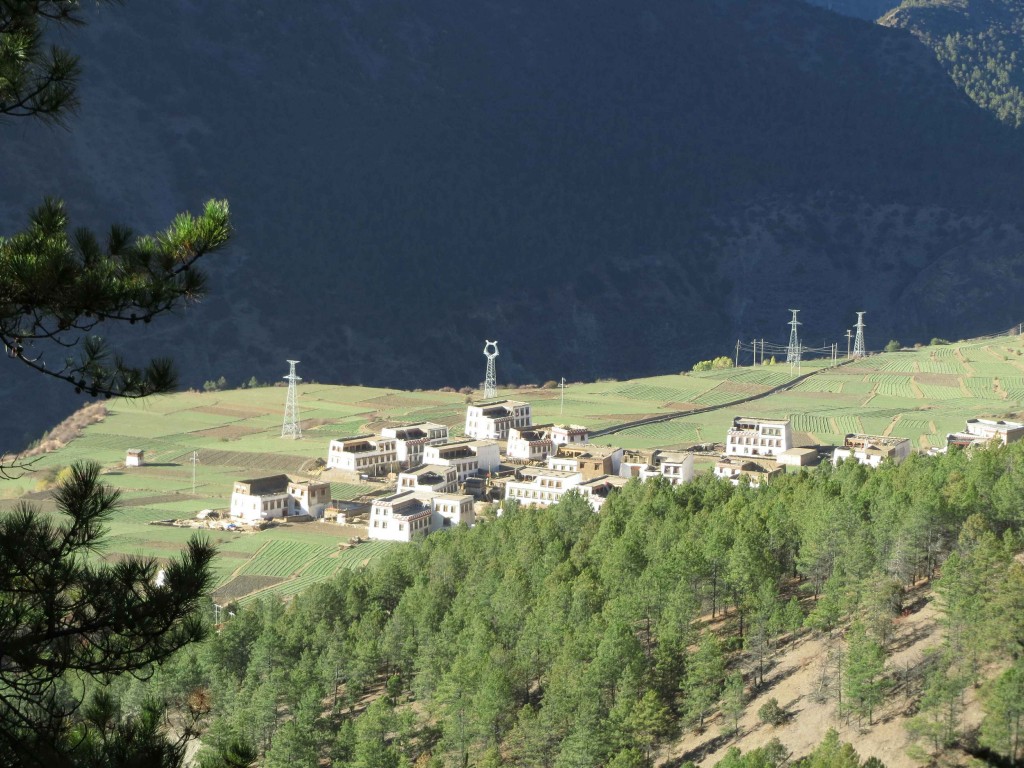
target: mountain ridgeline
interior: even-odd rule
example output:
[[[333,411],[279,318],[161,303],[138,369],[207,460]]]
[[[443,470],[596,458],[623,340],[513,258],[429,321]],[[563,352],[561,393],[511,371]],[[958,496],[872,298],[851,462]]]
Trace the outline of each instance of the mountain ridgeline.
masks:
[[[0,232],[15,232],[45,194],[65,196],[78,224],[128,223],[147,232],[212,196],[230,199],[236,236],[230,253],[209,262],[210,296],[193,311],[131,335],[134,350],[177,352],[185,386],[224,376],[232,383],[284,374],[284,358],[300,359],[306,379],[412,387],[476,384],[483,372],[482,339],[500,339],[499,379],[507,381],[635,376],[686,369],[696,360],[729,352],[738,337],[785,339],[789,307],[800,307],[809,337],[839,339],[859,309],[868,311],[869,347],[888,341],[965,336],[1017,323],[1020,290],[1022,137],[971,102],[950,80],[930,50],[911,35],[791,0],[624,3],[522,1],[454,6],[439,0],[350,2],[312,9],[259,1],[233,6],[175,1],[102,8],[68,38],[85,66],[81,111],[64,131],[9,121],[1,130]],[[3,427],[0,444],[13,449],[70,410],[69,393],[37,387],[8,369],[1,386],[8,398],[32,389],[32,417]]]

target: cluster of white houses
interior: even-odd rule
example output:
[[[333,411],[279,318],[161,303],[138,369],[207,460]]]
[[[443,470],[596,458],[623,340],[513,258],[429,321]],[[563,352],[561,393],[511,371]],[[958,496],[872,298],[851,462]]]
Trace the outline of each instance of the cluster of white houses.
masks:
[[[502,476],[504,498],[535,506],[555,504],[570,490],[584,497],[597,512],[611,493],[632,479],[664,478],[673,485],[691,481],[694,475],[694,455],[688,452],[626,449],[589,444],[586,426],[532,423],[530,404],[510,399],[468,405],[463,438],[451,440],[446,425],[427,422],[384,428],[379,435],[359,435],[330,441],[326,465],[368,477],[394,473],[397,477],[395,492],[372,501],[367,530],[370,539],[404,541],[455,525],[474,523],[474,495],[462,491],[484,487],[484,478]],[[724,452],[714,467],[714,474],[737,485],[743,479],[755,486],[785,471],[785,465],[803,466],[819,459],[817,448],[795,446],[789,419],[736,417],[726,435]],[[329,482],[294,482],[284,475],[236,482],[231,501],[231,516],[248,522],[301,515],[319,518],[331,502]],[[884,461],[900,462],[912,452],[909,438],[851,434],[831,453],[834,464],[849,458],[875,468]],[[948,435],[948,444],[962,446],[1014,442],[1024,436],[1024,424],[974,419],[967,422],[964,432]]]

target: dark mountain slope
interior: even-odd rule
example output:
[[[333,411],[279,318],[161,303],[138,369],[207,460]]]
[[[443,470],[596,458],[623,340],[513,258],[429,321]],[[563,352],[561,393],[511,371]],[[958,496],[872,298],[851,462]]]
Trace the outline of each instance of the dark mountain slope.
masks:
[[[973,237],[1018,218],[1021,140],[962,96],[926,49],[907,34],[850,19],[792,0],[629,4],[524,0],[456,5],[439,0],[347,2],[313,10],[267,2],[228,4],[179,1],[106,9],[72,39],[85,62],[84,108],[68,134],[19,123],[0,127],[0,231],[12,231],[42,194],[63,194],[85,222],[124,220],[148,229],[213,195],[230,198],[238,232],[232,255],[210,263],[212,296],[179,323],[153,329],[138,347],[176,346],[187,385],[224,374],[232,381],[283,374],[285,357],[299,358],[306,378],[412,387],[471,384],[481,378],[483,337],[502,340],[499,378],[525,380],[637,375],[686,368],[697,358],[729,351],[736,337],[784,335],[787,306],[803,307],[813,336],[841,333],[853,309],[867,309],[879,345],[893,333],[956,336],[1016,321],[1018,308],[996,300],[996,310],[950,317],[946,304],[912,292],[923,273],[952,247],[943,221],[970,221],[957,245],[967,258],[957,279],[972,280]],[[1012,254],[1020,238],[1011,226],[1005,245]],[[1020,285],[1011,280],[998,287],[1009,298]],[[9,370],[4,385],[20,386]]]

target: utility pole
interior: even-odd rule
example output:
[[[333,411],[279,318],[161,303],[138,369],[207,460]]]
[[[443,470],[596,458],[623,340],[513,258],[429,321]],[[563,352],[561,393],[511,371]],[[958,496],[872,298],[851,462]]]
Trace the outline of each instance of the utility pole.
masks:
[[[847,345],[847,359],[850,359],[851,352],[850,347],[851,343],[852,331],[851,329],[847,329],[846,333]]]
[[[764,349],[765,341],[762,337],[761,342],[761,363],[762,367],[765,363],[764,362]]]
[[[192,456],[190,460],[192,464],[193,468],[192,473],[192,495],[195,495],[196,489],[196,469],[199,462],[198,455],[198,451],[194,450]]]
[[[738,368],[738,362],[740,347],[740,342],[741,341],[737,340],[736,345],[735,359],[734,366]]]
[[[753,365],[756,366],[757,364],[757,339],[752,340],[753,358]]]
[[[559,386],[561,390],[560,415],[561,416],[564,410],[564,392],[566,384],[564,376],[561,378]]]

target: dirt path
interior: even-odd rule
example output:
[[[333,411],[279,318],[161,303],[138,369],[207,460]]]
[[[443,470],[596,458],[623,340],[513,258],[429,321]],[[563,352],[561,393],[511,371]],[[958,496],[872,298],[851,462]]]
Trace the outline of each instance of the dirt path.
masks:
[[[729,748],[735,746],[744,752],[762,746],[775,736],[791,751],[794,758],[805,756],[817,746],[830,728],[835,728],[843,741],[852,743],[863,759],[876,755],[889,768],[915,768],[918,764],[905,755],[909,743],[904,727],[906,710],[909,702],[900,689],[889,696],[887,702],[875,717],[874,725],[859,727],[855,720],[848,723],[837,718],[834,698],[821,703],[816,700],[827,650],[824,639],[805,636],[782,650],[766,680],[766,686],[750,701],[740,722],[738,736],[730,739],[720,736],[723,725],[720,715],[714,717],[703,734],[686,733],[677,743],[666,746],[657,757],[657,765],[677,766],[690,759],[701,766],[712,766],[722,759]],[[941,639],[937,627],[937,611],[930,601],[917,612],[898,619],[886,670],[896,678],[920,661],[926,648],[936,645]],[[787,723],[774,728],[759,721],[756,711],[772,697],[792,716]]]

